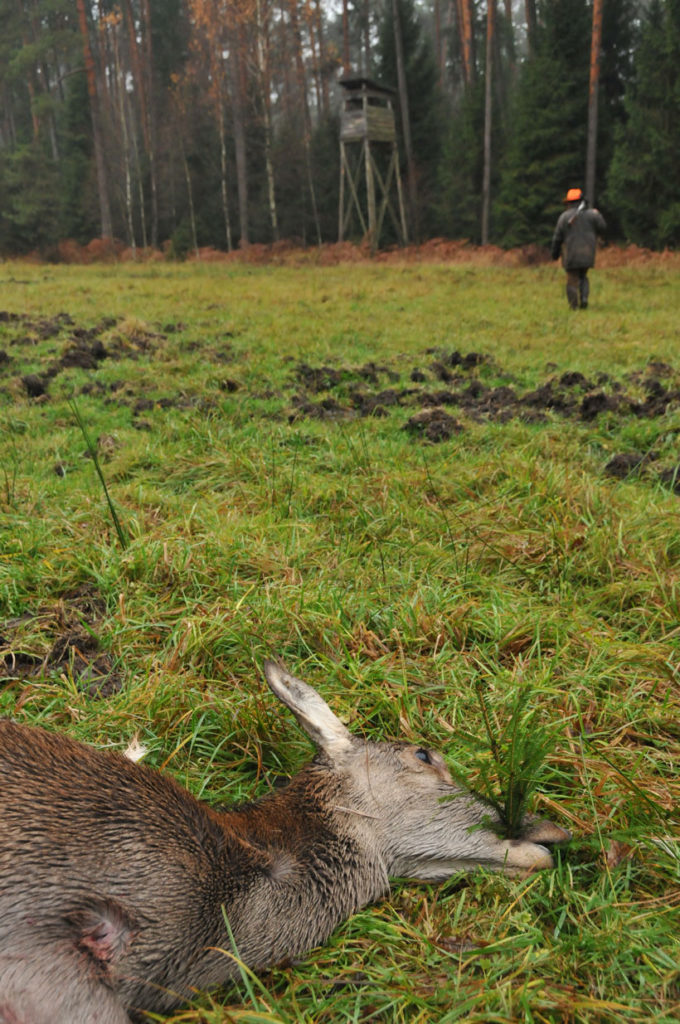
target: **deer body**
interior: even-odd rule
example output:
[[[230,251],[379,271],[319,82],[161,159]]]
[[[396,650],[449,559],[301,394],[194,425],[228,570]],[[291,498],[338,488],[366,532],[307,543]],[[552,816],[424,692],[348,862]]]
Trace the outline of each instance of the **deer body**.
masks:
[[[528,840],[504,841],[480,824],[489,810],[453,784],[443,761],[436,753],[401,743],[371,743],[352,736],[313,689],[268,662],[265,669],[270,687],[291,710],[318,747],[318,756],[282,789],[253,804],[226,811],[212,810],[168,777],[116,754],[98,751],[65,737],[0,719],[0,1024],[127,1024],[137,1010],[171,1011],[198,990],[216,986],[239,974],[225,916],[239,957],[252,968],[280,963],[325,941],[340,921],[388,892],[390,875],[443,880],[458,869],[481,864],[512,872],[551,865],[550,854],[542,843],[565,840],[569,835],[550,823],[530,826]]]

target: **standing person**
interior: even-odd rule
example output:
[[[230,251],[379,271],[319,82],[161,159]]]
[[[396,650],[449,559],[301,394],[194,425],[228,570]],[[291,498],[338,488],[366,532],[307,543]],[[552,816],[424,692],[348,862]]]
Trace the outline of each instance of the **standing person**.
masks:
[[[587,201],[580,188],[570,188],[565,197],[566,209],[558,219],[552,241],[552,258],[557,259],[562,251],[562,262],[567,274],[566,294],[571,309],[587,309],[589,290],[588,271],[595,263],[597,236],[605,234],[606,226],[604,219],[597,209],[589,209]]]

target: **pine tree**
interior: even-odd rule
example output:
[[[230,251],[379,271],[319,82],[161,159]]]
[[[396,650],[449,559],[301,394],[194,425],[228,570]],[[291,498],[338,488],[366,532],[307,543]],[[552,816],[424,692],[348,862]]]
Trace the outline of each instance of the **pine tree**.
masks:
[[[607,201],[617,211],[626,237],[635,243],[655,247],[673,246],[680,243],[680,102],[680,0],[654,0],[647,17],[635,58],[635,80],[624,102],[629,120],[619,131],[608,179]]]
[[[442,120],[437,69],[431,42],[425,33],[413,0],[398,0],[410,119],[411,137],[418,181],[419,219],[421,234],[426,235],[432,231],[432,201],[442,137]],[[394,26],[391,4],[387,4],[380,30],[376,75],[383,84],[393,87],[397,86],[397,69]],[[397,111],[397,133],[401,132],[401,119]],[[405,156],[403,146],[400,141],[401,158]]]

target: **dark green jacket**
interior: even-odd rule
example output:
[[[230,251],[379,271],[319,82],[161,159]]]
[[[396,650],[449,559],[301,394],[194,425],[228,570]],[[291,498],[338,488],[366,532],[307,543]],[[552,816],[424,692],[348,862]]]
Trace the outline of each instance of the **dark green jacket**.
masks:
[[[594,265],[595,259],[597,236],[605,234],[606,226],[604,219],[597,209],[588,209],[581,201],[569,204],[558,220],[552,240],[552,258],[557,259],[562,251],[562,263],[566,270],[587,269]]]

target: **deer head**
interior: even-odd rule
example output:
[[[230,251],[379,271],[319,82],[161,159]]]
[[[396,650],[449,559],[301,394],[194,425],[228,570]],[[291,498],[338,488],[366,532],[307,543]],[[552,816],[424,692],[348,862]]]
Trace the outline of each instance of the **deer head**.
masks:
[[[265,662],[265,674],[271,690],[290,709],[318,750],[316,761],[343,779],[343,786],[333,808],[336,816],[347,816],[346,829],[360,835],[383,860],[388,876],[440,881],[459,871],[481,866],[511,874],[553,866],[549,846],[570,839],[569,833],[550,822],[528,819],[522,839],[501,839],[497,815],[488,805],[454,783],[443,757],[432,749],[400,742],[371,742],[352,735],[315,690],[272,661]]]

